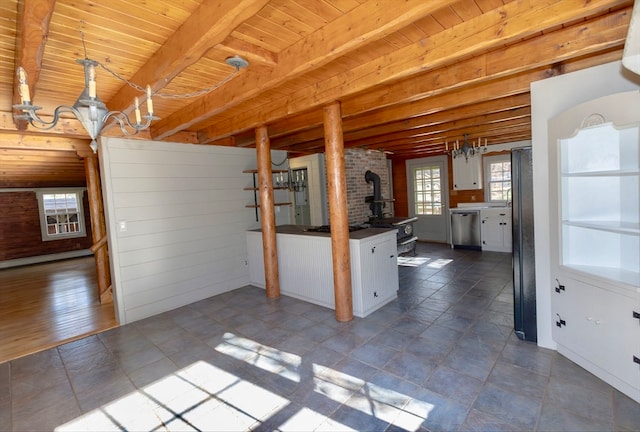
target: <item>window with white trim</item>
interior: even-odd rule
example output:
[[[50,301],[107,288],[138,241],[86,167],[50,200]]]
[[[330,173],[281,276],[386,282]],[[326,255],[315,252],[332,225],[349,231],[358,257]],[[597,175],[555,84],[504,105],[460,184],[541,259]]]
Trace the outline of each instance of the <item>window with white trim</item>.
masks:
[[[43,241],[55,240],[65,238],[86,237],[86,231],[83,210],[83,195],[84,189],[78,188],[71,189],[40,189],[35,192],[38,200],[42,238]]]
[[[488,156],[483,158],[483,164],[485,179],[485,201],[490,202],[508,202],[511,198],[511,157],[509,153],[504,155]]]
[[[433,165],[435,166],[418,167],[414,169],[414,189],[415,215],[438,215],[442,214],[442,207],[441,170],[439,165]]]

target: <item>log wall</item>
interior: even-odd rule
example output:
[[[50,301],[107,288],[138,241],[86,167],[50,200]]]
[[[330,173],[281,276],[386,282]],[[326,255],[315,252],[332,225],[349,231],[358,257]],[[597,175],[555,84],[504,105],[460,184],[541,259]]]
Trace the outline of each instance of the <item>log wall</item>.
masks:
[[[409,215],[408,203],[409,203],[407,191],[408,189],[407,184],[406,159],[393,159],[393,181],[395,205],[395,215],[400,217]],[[453,208],[457,207],[459,203],[478,202],[484,201],[484,189],[474,190],[458,190],[449,189],[449,208]],[[453,171],[451,158],[449,156],[448,161],[448,181],[449,185],[453,185]]]
[[[49,241],[42,241],[37,197],[35,190],[27,191],[22,190],[14,192],[0,192],[0,207],[2,214],[0,218],[0,261],[87,249],[91,247],[92,243],[90,235],[91,229],[89,216],[88,197],[85,190],[83,199],[84,215],[87,236]]]

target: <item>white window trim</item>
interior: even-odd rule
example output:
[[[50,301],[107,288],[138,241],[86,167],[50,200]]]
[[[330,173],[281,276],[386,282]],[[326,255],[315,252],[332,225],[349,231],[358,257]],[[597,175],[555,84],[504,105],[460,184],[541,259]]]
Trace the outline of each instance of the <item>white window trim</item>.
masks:
[[[444,181],[443,176],[445,175],[439,163],[434,163],[430,164],[426,163],[427,164],[421,164],[411,167],[412,188],[413,200],[413,205],[412,214],[416,216],[441,216],[445,211],[445,205],[443,201],[444,197],[443,189],[444,185]],[[440,213],[420,213],[416,212],[416,206],[418,205],[418,201],[416,198],[416,172],[419,170],[433,170],[434,167],[440,170],[440,199],[439,203]],[[430,194],[433,195],[433,190]],[[433,210],[433,204],[431,205]],[[436,201],[431,201],[434,203]]]
[[[86,229],[84,215],[84,210],[83,201],[85,188],[41,188],[35,190],[38,203],[42,241],[51,241],[72,238],[77,238],[86,237]],[[77,197],[78,209],[78,219],[79,229],[77,232],[53,235],[49,235],[47,231],[47,223],[44,209],[43,194],[52,194],[53,193],[75,193]]]
[[[507,204],[508,200],[491,200],[491,191],[490,184],[491,174],[490,165],[493,163],[507,162],[511,162],[511,153],[507,154],[503,154],[491,156],[483,156],[483,165],[484,181],[485,189],[484,187],[485,202],[499,203],[503,203]]]

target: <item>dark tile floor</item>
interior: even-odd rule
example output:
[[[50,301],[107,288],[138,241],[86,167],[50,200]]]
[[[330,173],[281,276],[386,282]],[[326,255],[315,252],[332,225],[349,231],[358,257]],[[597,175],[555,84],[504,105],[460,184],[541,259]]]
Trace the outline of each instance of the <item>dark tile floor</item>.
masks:
[[[633,431],[640,430],[640,405],[556,353],[516,339],[512,330],[511,256],[507,254],[453,250],[444,245],[420,244],[414,266],[400,266],[400,289],[398,299],[364,319],[337,324],[332,311],[287,297],[269,303],[261,290],[250,286],[104,333],[0,365],[0,430],[36,430],[247,430],[470,431]]]

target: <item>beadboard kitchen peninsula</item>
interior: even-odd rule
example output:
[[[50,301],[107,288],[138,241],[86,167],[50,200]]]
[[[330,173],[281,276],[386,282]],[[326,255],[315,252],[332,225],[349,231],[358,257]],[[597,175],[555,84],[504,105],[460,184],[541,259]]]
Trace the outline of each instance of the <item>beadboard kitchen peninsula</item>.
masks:
[[[331,243],[330,232],[315,232],[311,226],[293,225],[276,226],[279,279],[281,294],[333,309],[335,309]],[[364,228],[350,231],[349,239],[353,303],[353,315],[362,318],[397,298],[398,282],[396,228]],[[255,229],[246,232],[250,284],[265,289],[265,280],[261,229]]]

